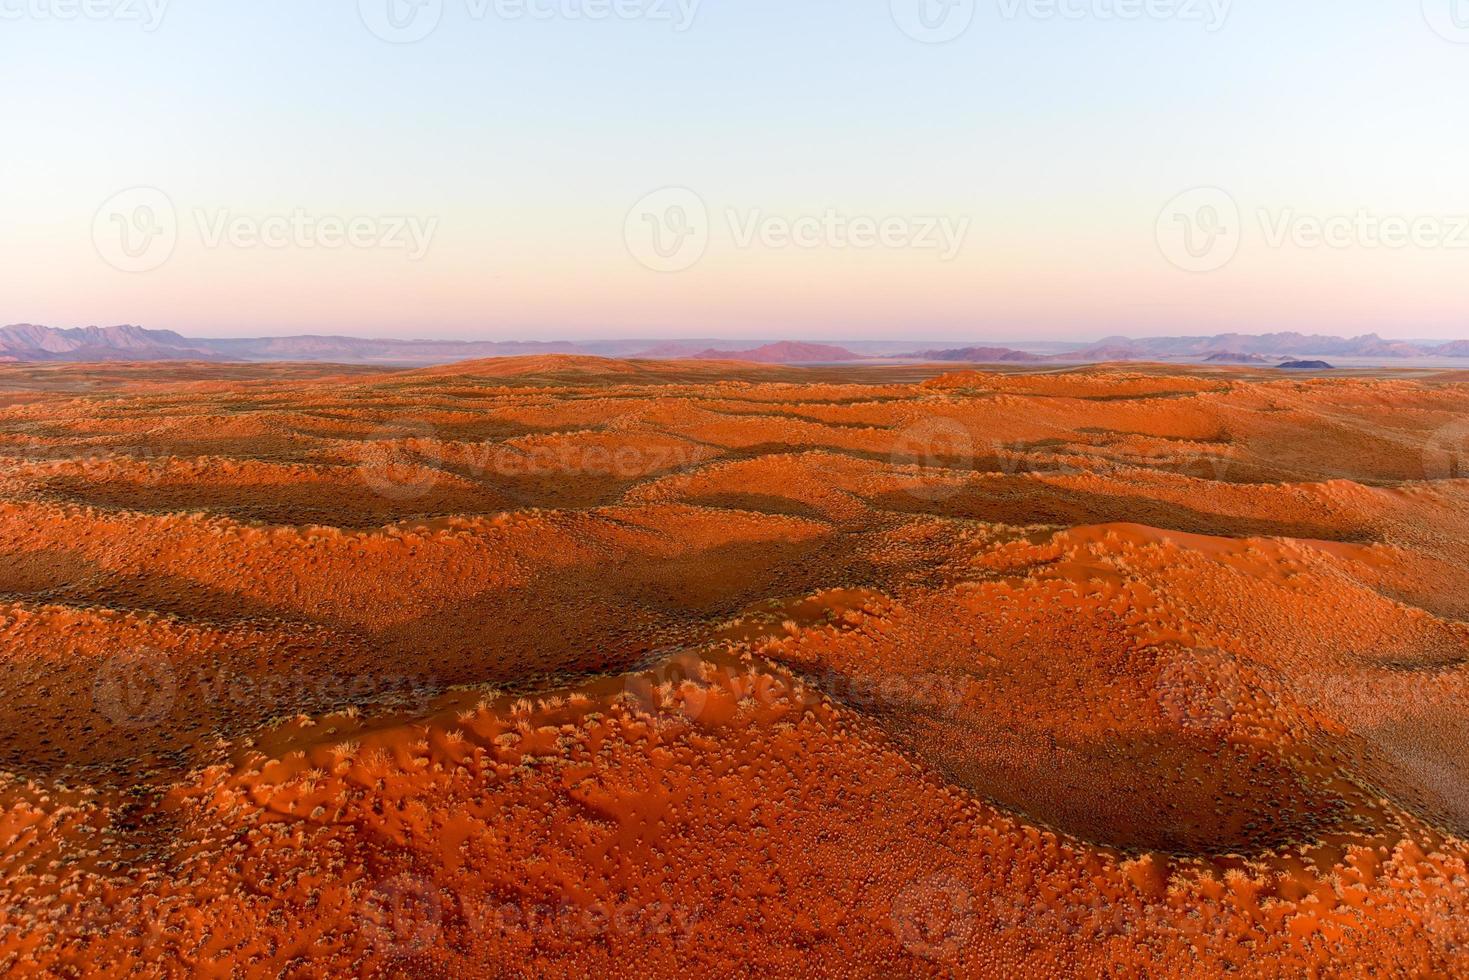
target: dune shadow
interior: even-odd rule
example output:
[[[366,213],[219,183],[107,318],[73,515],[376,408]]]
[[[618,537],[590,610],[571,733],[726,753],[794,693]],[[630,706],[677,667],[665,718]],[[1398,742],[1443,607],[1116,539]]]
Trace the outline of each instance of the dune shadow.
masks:
[[[1015,526],[1046,525],[1075,526],[1117,523],[1134,523],[1171,531],[1226,537],[1286,537],[1352,543],[1368,543],[1376,539],[1371,529],[1307,521],[1286,521],[1218,513],[1136,497],[1102,494],[1052,486],[1040,481],[1018,476],[963,485],[955,494],[937,499],[900,491],[883,494],[872,501],[876,507],[900,513],[954,517]]]

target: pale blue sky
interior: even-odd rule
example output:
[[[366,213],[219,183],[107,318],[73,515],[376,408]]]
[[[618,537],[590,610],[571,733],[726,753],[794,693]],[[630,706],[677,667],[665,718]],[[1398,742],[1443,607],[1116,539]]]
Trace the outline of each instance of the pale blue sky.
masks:
[[[1073,0],[1080,19],[1046,18],[1043,0],[1006,15],[1014,0],[980,0],[968,31],[946,44],[920,44],[901,31],[886,0],[703,0],[685,32],[665,21],[473,18],[469,0],[443,0],[442,23],[417,44],[387,44],[368,31],[355,1],[171,2],[155,31],[132,19],[58,21],[46,0],[0,0],[0,129],[6,136],[0,198],[0,320],[73,325],[127,321],[203,335],[311,332],[485,337],[704,336],[1009,338],[1288,329],[1468,337],[1469,247],[1271,247],[1256,212],[1328,217],[1364,209],[1379,217],[1469,216],[1469,145],[1459,104],[1469,88],[1469,46],[1440,37],[1416,0],[1236,1],[1217,31],[1191,19],[1106,20],[1118,0]],[[970,221],[962,252],[950,261],[907,248],[742,248],[730,239],[727,212],[794,218],[831,209],[847,217],[950,216]],[[417,262],[392,249],[209,247],[196,215],[268,216],[296,211],[316,216],[413,216],[437,220],[431,246]],[[624,220],[642,196],[663,187],[692,188],[708,206],[713,227],[707,252],[692,269],[650,271],[630,255]],[[1160,210],[1179,193],[1200,186],[1224,188],[1240,208],[1243,240],[1231,261],[1204,274],[1180,270],[1157,241]],[[158,268],[123,272],[98,254],[93,216],[115,193],[138,186],[162,189],[177,211],[178,245]],[[157,0],[93,0],[125,18]]]

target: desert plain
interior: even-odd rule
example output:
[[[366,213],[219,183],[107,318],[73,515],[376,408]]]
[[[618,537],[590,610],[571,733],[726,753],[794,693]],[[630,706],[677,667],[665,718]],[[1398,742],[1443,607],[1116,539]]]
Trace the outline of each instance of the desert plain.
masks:
[[[1106,366],[1063,370],[851,365],[827,369],[531,356],[407,371],[322,365],[124,364],[0,366],[0,971],[7,975],[370,976],[1465,976],[1469,966],[1469,376],[1430,370],[1302,376],[1267,370]]]

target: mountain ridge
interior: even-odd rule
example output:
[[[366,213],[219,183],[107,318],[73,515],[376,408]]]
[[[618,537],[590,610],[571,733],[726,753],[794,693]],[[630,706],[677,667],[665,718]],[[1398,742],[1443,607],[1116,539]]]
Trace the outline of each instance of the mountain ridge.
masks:
[[[1004,347],[989,347],[978,346],[954,349],[928,350],[906,355],[904,359],[931,361],[946,361],[976,363],[1042,362],[1046,360],[1046,356]]]
[[[721,350],[710,348],[691,355],[690,359],[701,360],[728,360],[758,363],[793,364],[798,363],[826,363],[864,360],[864,356],[841,347],[826,344],[782,341],[747,350]]]
[[[1379,358],[1389,361],[1411,358],[1469,357],[1469,340],[1418,342],[1387,340],[1374,333],[1351,338],[1290,332],[1137,338],[1113,336],[1066,351],[1045,354],[999,346],[961,346],[893,355],[861,353],[835,344],[784,340],[744,349],[724,349],[725,341],[492,341],[375,339],[317,334],[253,338],[191,338],[171,330],[156,330],[130,324],[63,328],[23,323],[0,327],[0,361],[25,363],[106,361],[193,360],[244,362],[294,361],[417,367],[503,357],[562,355],[614,356],[648,360],[737,360],[771,364],[854,362],[870,358],[981,363],[1076,363],[1135,360],[1257,363],[1267,360],[1319,357]]]

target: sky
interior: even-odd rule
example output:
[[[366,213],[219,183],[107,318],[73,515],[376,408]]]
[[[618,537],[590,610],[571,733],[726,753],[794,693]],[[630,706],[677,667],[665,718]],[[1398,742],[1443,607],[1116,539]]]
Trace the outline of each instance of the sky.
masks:
[[[188,0],[0,0],[0,321],[69,326],[128,322],[202,337],[342,332],[361,336],[511,339],[719,336],[723,338],[1033,340],[1285,330],[1408,338],[1469,338],[1469,144],[1460,103],[1469,86],[1469,0],[417,0]]]

